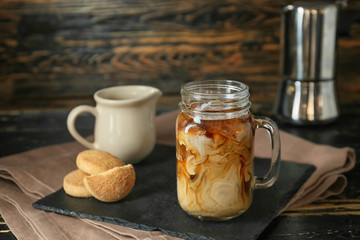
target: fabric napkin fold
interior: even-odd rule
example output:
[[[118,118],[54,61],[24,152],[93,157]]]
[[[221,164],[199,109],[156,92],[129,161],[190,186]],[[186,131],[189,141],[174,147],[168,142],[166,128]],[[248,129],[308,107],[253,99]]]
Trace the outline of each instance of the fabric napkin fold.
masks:
[[[62,144],[44,147],[6,157],[0,159],[0,213],[17,239],[125,239],[177,239],[158,232],[142,231],[111,224],[84,219],[75,218],[53,213],[49,213],[32,208],[33,202],[61,188],[63,178],[67,173],[76,168],[75,160],[77,154],[85,148],[76,142]],[[355,151],[350,148],[337,148],[313,143],[291,135],[281,131],[282,151],[281,157],[283,161],[291,161],[315,165],[316,170],[302,186],[283,210],[309,203],[342,192],[346,185],[346,178],[342,173],[350,170],[355,165]],[[177,112],[166,113],[156,118],[157,132],[157,144],[175,145],[175,120]],[[268,138],[265,131],[257,131],[255,149],[255,157],[269,157],[270,149]]]
[[[347,184],[347,178],[342,174],[352,169],[355,165],[355,153],[354,149],[348,147],[340,148],[313,143],[304,139],[297,137],[283,131],[280,131],[281,147],[281,157],[282,161],[289,161],[314,165],[316,169],[314,172],[302,186],[283,210],[297,207],[334,195],[338,195],[343,191]],[[270,156],[270,143],[266,135],[267,133],[263,130],[256,133],[255,156],[265,158]]]
[[[65,175],[76,168],[75,160],[77,154],[86,149],[76,142],[73,142],[35,149],[30,151],[6,157],[0,159],[0,212],[10,229],[18,239],[129,239],[177,239],[158,232],[141,231],[111,224],[84,219],[80,219],[52,213],[48,213],[34,209],[32,205],[33,202],[57,190],[62,187],[62,180]],[[31,235],[37,237],[29,238]]]

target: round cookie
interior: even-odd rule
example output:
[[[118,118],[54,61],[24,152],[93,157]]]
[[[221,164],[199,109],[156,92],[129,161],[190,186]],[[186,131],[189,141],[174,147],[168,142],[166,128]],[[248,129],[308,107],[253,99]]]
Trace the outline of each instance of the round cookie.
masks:
[[[84,185],[84,183],[83,179],[89,175],[85,173],[78,169],[69,173],[64,177],[63,182],[63,187],[65,192],[69,195],[75,197],[90,197],[92,196],[89,192]]]
[[[115,202],[120,200],[129,194],[133,187],[135,183],[135,171],[132,165],[130,164],[120,167],[116,167],[105,172],[85,177],[84,180],[84,184],[87,189],[91,194],[92,196],[101,201],[106,202]]]
[[[80,152],[77,156],[76,163],[78,168],[84,172],[91,175],[107,171],[115,167],[123,166],[124,162],[123,161],[107,152],[99,150],[87,150]]]

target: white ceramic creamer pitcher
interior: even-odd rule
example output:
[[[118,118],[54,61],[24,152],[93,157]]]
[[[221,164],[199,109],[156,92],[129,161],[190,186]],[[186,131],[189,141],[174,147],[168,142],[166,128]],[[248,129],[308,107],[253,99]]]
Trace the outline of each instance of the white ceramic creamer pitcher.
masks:
[[[162,94],[160,90],[154,87],[138,85],[130,85],[126,86],[119,86],[107,88],[98,91],[93,95],[96,102],[96,107],[85,105],[81,105],[74,108],[68,116],[67,122],[67,126],[70,133],[79,143],[90,149],[96,149],[106,151],[118,157],[126,163],[138,163],[148,155],[152,150],[155,144],[156,133],[155,132],[155,116],[156,104]],[[78,115],[87,112],[95,115],[94,142],[90,142],[80,135],[76,129],[75,125],[75,121]]]

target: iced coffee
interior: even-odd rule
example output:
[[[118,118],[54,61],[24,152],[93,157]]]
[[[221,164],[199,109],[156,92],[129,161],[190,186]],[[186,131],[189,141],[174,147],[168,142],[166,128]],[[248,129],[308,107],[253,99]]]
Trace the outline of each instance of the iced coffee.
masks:
[[[248,209],[252,200],[252,191],[254,186],[253,159],[253,139],[255,128],[255,121],[251,114],[247,113],[237,118],[214,120],[210,120],[198,119],[183,112],[178,115],[176,126],[177,142],[177,193],[179,203],[183,210],[189,214],[204,219],[209,219],[220,220],[237,216]]]
[[[250,95],[248,86],[238,81],[230,80],[205,80],[191,82],[184,85],[181,90],[181,101],[179,105],[181,111],[176,120],[176,134],[177,144],[176,148],[177,162],[177,188],[178,202],[182,209],[190,215],[205,220],[213,220],[217,221],[227,220],[238,216],[247,210],[251,204],[254,189],[268,188],[276,182],[280,167],[280,142],[279,131],[276,125],[271,119],[264,117],[254,117],[250,112],[251,103],[249,99]],[[263,177],[254,177],[253,155],[254,135],[257,128],[263,128],[269,133],[271,145],[271,162],[269,170]]]

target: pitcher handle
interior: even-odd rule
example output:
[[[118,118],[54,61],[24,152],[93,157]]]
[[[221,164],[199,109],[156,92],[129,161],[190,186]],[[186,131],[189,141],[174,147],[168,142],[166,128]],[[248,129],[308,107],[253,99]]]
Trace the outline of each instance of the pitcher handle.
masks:
[[[90,113],[95,116],[96,119],[96,116],[97,118],[98,112],[95,107],[93,107],[86,105],[80,105],[71,110],[71,111],[68,116],[67,121],[67,127],[70,133],[74,138],[76,140],[80,143],[86,147],[90,149],[94,149],[94,143],[92,143],[87,140],[82,136],[80,135],[76,129],[75,123],[76,119],[80,114],[85,113]]]
[[[267,173],[262,177],[256,177],[255,188],[255,189],[266,188],[267,188],[273,185],[276,181],[278,177],[280,168],[280,160],[281,152],[280,137],[279,130],[275,122],[273,122],[270,118],[264,117],[258,117],[260,118],[256,118],[256,119],[258,123],[257,128],[262,128],[266,129],[270,137],[271,147],[272,152],[271,155],[271,164],[269,169]]]

